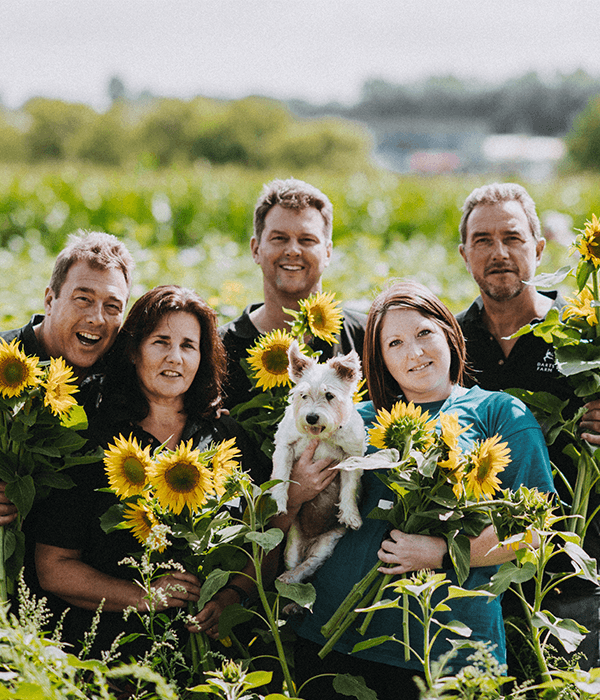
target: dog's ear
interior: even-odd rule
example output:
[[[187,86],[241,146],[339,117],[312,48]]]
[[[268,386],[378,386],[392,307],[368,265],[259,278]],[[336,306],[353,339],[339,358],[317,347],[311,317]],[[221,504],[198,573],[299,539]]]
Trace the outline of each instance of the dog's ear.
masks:
[[[291,344],[288,350],[289,365],[288,368],[289,376],[294,383],[297,383],[303,374],[309,367],[313,365],[315,361],[302,353],[300,350],[298,342],[295,339]]]
[[[339,378],[343,381],[354,383],[358,383],[362,377],[362,375],[360,359],[356,351],[353,350],[345,356],[336,356],[328,361],[331,366],[335,371]]]

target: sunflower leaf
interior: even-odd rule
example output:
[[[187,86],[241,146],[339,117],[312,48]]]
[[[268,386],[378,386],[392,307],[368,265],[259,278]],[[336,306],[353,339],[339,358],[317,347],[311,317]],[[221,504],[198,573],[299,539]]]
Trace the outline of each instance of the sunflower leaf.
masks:
[[[30,512],[35,496],[35,484],[31,475],[20,476],[18,475],[16,479],[6,484],[5,494],[17,508],[23,519]]]

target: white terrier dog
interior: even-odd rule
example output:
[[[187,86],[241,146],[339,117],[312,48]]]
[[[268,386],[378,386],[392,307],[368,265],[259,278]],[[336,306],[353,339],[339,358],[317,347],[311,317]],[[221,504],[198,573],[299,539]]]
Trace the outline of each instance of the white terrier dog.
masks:
[[[355,351],[341,357],[335,357],[322,364],[300,352],[298,343],[294,341],[288,352],[290,377],[296,385],[290,392],[290,403],[276,433],[272,478],[284,480],[273,488],[273,494],[278,506],[278,512],[287,512],[288,487],[293,465],[311,441],[317,438],[319,442],[314,455],[314,459],[331,458],[341,461],[350,456],[362,456],[365,448],[365,431],[363,422],[353,402],[353,395],[361,378],[360,359]],[[357,503],[361,470],[339,473],[330,485],[311,501],[303,504],[289,531],[284,560],[288,569],[279,579],[287,583],[299,582],[312,575],[329,556],[347,528],[358,529],[362,523]]]

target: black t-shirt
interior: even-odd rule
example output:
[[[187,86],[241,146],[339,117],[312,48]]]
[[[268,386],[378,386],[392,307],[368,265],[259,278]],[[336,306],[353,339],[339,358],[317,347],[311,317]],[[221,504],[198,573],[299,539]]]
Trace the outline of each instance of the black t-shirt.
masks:
[[[242,359],[247,358],[248,351],[261,335],[250,319],[250,313],[260,307],[260,302],[247,307],[240,317],[220,327],[219,332],[226,348],[228,357],[228,379],[225,389],[226,395],[225,406],[230,409],[240,403],[248,401],[252,396],[252,385],[240,363]],[[359,312],[350,310],[343,310],[343,325],[335,344],[331,345],[322,340],[315,338],[311,341],[310,346],[313,350],[321,352],[321,362],[339,354],[348,354],[352,349],[356,351],[362,360],[362,355],[367,315]]]

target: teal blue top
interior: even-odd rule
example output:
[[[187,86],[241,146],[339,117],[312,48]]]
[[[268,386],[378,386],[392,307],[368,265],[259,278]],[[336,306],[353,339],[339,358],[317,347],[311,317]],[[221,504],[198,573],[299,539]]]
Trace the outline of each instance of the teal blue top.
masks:
[[[462,426],[473,424],[458,439],[463,450],[469,449],[475,441],[500,434],[510,447],[511,461],[504,471],[498,474],[504,488],[517,489],[521,484],[547,492],[554,492],[551,470],[544,438],[537,422],[527,407],[519,400],[501,392],[490,392],[474,387],[462,395],[453,394],[445,401],[420,405],[434,418],[440,413],[457,413]],[[361,511],[364,525],[357,531],[349,530],[338,543],[332,555],[316,573],[312,582],[316,590],[316,600],[312,614],[305,615],[297,630],[298,634],[321,645],[326,641],[319,631],[342,602],[352,586],[367,574],[377,561],[377,552],[389,526],[387,521],[368,519],[367,515],[376,507],[381,499],[392,501],[391,493],[373,471],[363,473]],[[500,599],[477,598],[453,599],[451,611],[435,615],[442,621],[460,620],[472,629],[471,641],[490,641],[496,645],[495,654],[501,664],[506,660],[505,637]],[[402,632],[402,611],[394,609],[375,613],[365,638],[358,634],[355,624],[343,635],[335,647],[338,652],[349,653],[355,644],[366,639],[392,634],[400,639]],[[408,663],[404,658],[404,647],[399,643],[389,640],[382,645],[356,653],[359,657],[396,666],[422,670],[419,660],[412,654]],[[472,568],[463,588],[472,589],[488,583],[498,566]],[[422,653],[422,627],[411,618],[410,644]],[[373,424],[376,414],[372,401],[358,406],[367,428]],[[451,649],[443,632],[434,645],[434,659]],[[464,665],[472,650],[464,650],[451,662],[455,672]],[[445,572],[452,583],[457,584],[454,569]]]

